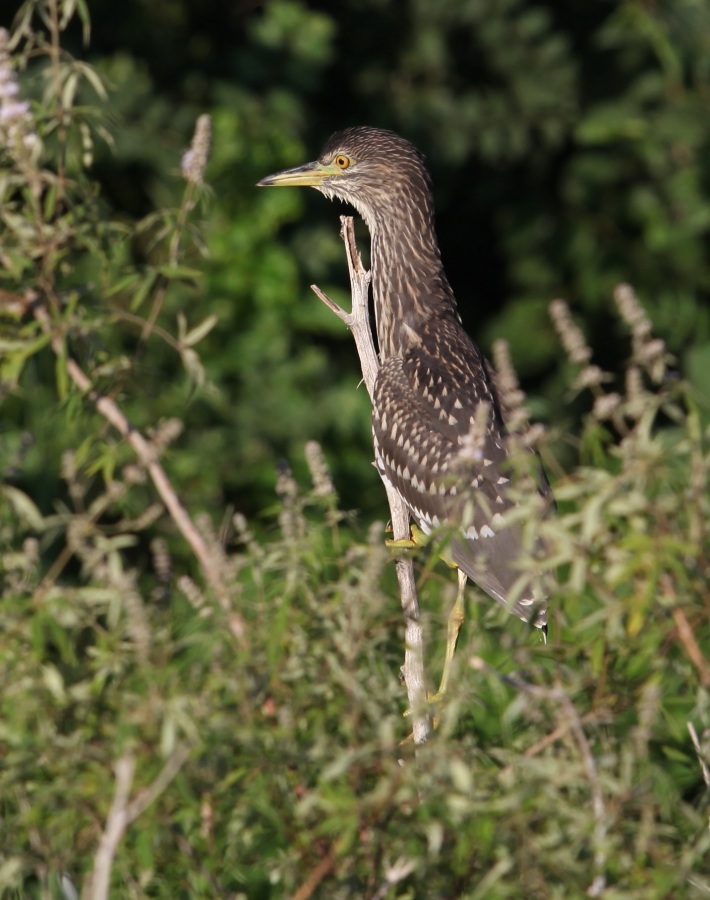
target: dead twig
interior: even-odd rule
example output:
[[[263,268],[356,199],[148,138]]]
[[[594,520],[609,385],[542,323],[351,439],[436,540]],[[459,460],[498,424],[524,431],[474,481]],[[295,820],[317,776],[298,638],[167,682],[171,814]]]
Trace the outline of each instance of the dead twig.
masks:
[[[710,687],[710,667],[705,659],[695,638],[692,629],[684,612],[680,607],[673,607],[672,614],[677,628],[678,636],[685,650],[688,657],[697,670],[704,688]]]
[[[67,373],[76,386],[93,404],[96,409],[127,441],[150,476],[171,517],[197,558],[206,581],[225,610],[231,610],[229,593],[220,573],[220,569],[209,548],[176,494],[164,469],[157,458],[155,450],[139,431],[132,426],[114,400],[98,392],[87,375],[73,358],[65,354],[65,346],[59,334],[54,328],[46,307],[34,293],[25,298],[25,309],[30,310],[50,339],[50,345],[59,359],[64,359]]]
[[[82,900],[106,900],[109,896],[111,871],[117,848],[129,825],[143,813],[163,792],[175,777],[187,759],[190,751],[187,746],[178,746],[167,760],[163,768],[152,784],[138,792],[134,799],[129,799],[135,772],[135,757],[128,752],[117,760],[114,767],[116,779],[114,797],[94,860],[93,868],[82,891]]]
[[[607,876],[605,871],[607,859],[606,843],[607,825],[603,791],[592,749],[585,733],[582,720],[566,692],[560,686],[548,687],[531,684],[515,676],[502,675],[478,657],[473,657],[469,663],[475,670],[490,672],[522,692],[536,699],[551,703],[562,717],[561,728],[571,733],[578,747],[583,767],[590,789],[592,809],[595,825],[592,837],[596,876],[587,891],[587,896],[598,897],[602,895],[606,887]]]
[[[710,768],[705,759],[696,730],[692,722],[688,721],[687,726],[694,748],[696,752],[706,786],[710,789]]]
[[[331,847],[327,853],[312,870],[306,880],[292,896],[290,900],[308,900],[318,888],[321,882],[333,868],[335,864],[335,853]]]
[[[557,726],[555,729],[533,744],[526,748],[522,755],[527,758],[532,758],[553,744],[560,740],[569,732],[570,726],[568,720]],[[592,723],[598,723],[608,718],[608,712],[593,710],[580,718],[580,722],[584,725]],[[501,776],[509,774],[513,771],[515,764],[511,763],[499,771]]]

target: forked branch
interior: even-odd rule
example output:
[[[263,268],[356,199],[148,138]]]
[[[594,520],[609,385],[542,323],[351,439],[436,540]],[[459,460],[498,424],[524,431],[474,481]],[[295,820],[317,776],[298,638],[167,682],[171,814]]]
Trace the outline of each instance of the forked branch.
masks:
[[[29,292],[24,297],[1,292],[0,297],[3,308],[17,315],[30,310],[46,334],[50,336],[50,344],[57,357],[64,362],[67,374],[81,393],[89,399],[98,413],[116,429],[131,447],[150,477],[167,510],[176,526],[191,548],[201,567],[204,578],[225,610],[231,609],[229,592],[211,551],[179,498],[148,440],[129,422],[115,400],[98,392],[88,376],[74,359],[66,353],[64,344],[59,333],[54,328],[44,302],[33,292]]]

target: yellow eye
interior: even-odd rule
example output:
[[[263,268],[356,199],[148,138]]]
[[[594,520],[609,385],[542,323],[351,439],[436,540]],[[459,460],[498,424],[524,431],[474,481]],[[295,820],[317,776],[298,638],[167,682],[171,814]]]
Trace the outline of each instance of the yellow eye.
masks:
[[[348,169],[351,161],[347,156],[343,154],[339,154],[334,159],[335,165],[342,170]]]

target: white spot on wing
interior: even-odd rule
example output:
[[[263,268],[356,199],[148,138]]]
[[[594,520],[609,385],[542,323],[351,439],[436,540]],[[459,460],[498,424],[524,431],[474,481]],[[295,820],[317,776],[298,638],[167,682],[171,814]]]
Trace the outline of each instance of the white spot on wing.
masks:
[[[412,507],[411,509],[412,513],[422,530],[427,534],[431,534],[432,530],[439,527],[440,523],[437,516],[432,516],[417,507]]]

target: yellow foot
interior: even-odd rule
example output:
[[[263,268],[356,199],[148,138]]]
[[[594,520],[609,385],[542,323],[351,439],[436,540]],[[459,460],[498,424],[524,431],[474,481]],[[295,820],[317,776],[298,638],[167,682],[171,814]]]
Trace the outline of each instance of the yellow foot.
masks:
[[[438,690],[435,694],[428,694],[427,699],[428,704],[439,707],[437,711],[432,714],[432,725],[433,729],[437,729],[441,720],[441,713],[445,699],[445,694]]]
[[[429,541],[429,537],[416,525],[412,524],[410,528],[410,539],[385,539],[385,545],[392,550],[407,549],[415,549],[425,547]]]
[[[388,548],[394,551],[399,550],[412,550],[427,547],[431,542],[432,538],[415,524],[410,525],[410,538],[406,539],[386,539],[385,544]],[[438,548],[438,556],[445,564],[454,569],[458,569],[458,565],[453,560],[443,545]],[[391,525],[388,525],[386,531],[392,531]]]
[[[440,690],[435,693],[428,693],[426,702],[431,705],[443,703],[445,699],[445,695]],[[411,709],[406,709],[403,714],[403,717],[408,717],[412,715]]]
[[[428,693],[427,698],[427,704],[434,705],[439,705],[443,704],[445,698],[442,692],[439,691],[435,694]],[[432,717],[432,728],[437,729],[440,723],[441,716],[440,713],[435,713]],[[407,709],[403,714],[404,717],[410,717],[412,713],[411,709]],[[412,739],[412,735],[410,735],[399,743],[404,744],[408,742]]]

